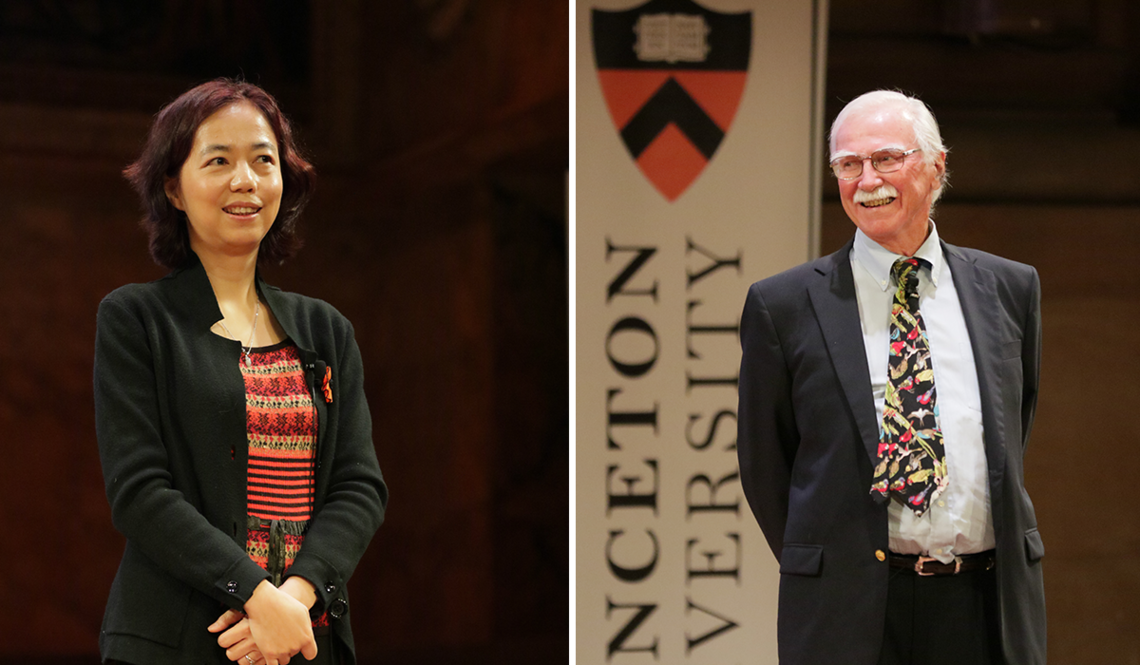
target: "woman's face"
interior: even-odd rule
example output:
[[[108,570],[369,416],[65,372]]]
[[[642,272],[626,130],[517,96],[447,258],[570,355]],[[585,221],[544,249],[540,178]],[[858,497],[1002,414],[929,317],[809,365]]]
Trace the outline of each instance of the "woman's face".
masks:
[[[198,255],[247,256],[256,252],[262,239],[269,231],[278,213],[283,188],[277,143],[273,130],[261,112],[250,103],[242,101],[223,108],[207,118],[197,129],[192,147],[177,179],[166,182],[166,193],[172,204],[187,215],[190,246]]]

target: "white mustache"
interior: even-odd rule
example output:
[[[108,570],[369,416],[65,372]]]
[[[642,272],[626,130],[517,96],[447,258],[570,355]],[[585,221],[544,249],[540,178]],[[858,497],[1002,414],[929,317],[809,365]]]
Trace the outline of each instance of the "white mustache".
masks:
[[[870,192],[860,189],[856,189],[853,197],[854,203],[860,203],[879,200],[886,198],[893,198],[898,196],[897,190],[890,184],[885,183],[878,188]]]

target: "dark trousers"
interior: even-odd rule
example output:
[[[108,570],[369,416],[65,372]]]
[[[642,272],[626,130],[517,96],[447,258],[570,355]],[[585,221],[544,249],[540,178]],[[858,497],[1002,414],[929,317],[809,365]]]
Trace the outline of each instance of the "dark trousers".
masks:
[[[922,577],[907,569],[893,569],[890,575],[885,633],[878,665],[1002,665],[1001,647],[995,570],[977,571],[954,575]]]

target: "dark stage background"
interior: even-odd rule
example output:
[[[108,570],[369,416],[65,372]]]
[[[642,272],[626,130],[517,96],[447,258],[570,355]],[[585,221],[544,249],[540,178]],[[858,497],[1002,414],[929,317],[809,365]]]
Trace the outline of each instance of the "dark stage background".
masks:
[[[95,311],[102,296],[122,283],[153,280],[163,273],[148,258],[137,201],[118,171],[137,154],[153,113],[187,87],[218,75],[241,76],[276,94],[319,172],[317,195],[302,220],[307,246],[293,262],[265,271],[271,283],[330,301],[354,323],[364,358],[377,452],[392,493],[388,517],[351,581],[353,623],[363,663],[564,663],[568,647],[567,263],[565,189],[568,160],[568,11],[563,2],[526,0],[169,1],[7,0],[0,5],[0,369],[0,443],[5,461],[0,486],[0,663],[94,663],[104,601],[124,543],[109,521],[94,437],[91,374]]]

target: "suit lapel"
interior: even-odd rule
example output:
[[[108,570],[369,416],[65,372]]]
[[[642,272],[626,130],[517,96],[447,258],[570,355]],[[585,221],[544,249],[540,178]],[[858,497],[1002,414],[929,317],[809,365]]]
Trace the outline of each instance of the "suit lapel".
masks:
[[[1004,411],[1001,406],[1000,342],[996,323],[1000,320],[999,301],[996,288],[996,277],[992,271],[979,267],[956,247],[943,242],[943,251],[949,263],[971,343],[976,369],[982,410],[983,438],[990,479],[991,505],[999,505],[1005,456],[1004,443]]]
[[[878,443],[880,438],[871,385],[850,258],[853,238],[844,248],[824,259],[817,268],[818,276],[808,287],[812,307],[825,340],[829,355],[868,455],[872,462],[876,459]]]

